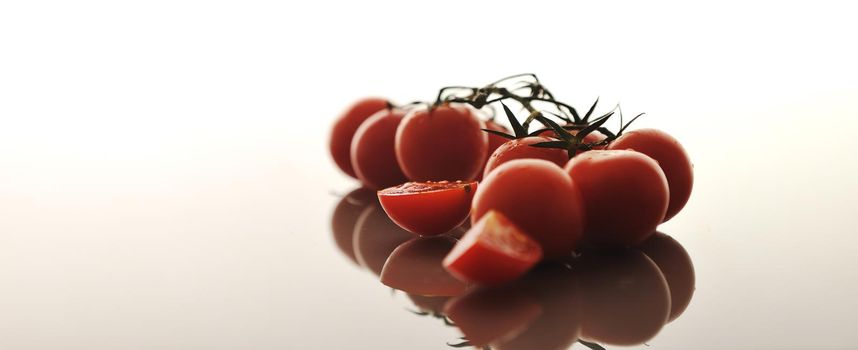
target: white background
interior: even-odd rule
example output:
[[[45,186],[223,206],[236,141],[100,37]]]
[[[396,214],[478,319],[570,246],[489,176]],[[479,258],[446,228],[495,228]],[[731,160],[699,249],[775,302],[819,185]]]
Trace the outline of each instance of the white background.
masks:
[[[826,341],[833,347],[854,346],[854,290],[855,218],[858,79],[855,11],[845,2],[603,2],[585,5],[567,3],[438,1],[407,5],[403,2],[169,1],[5,1],[0,4],[0,311],[0,346],[4,348],[219,348],[290,348],[330,348],[339,343],[327,333],[336,328],[354,345],[368,329],[354,329],[358,316],[343,316],[341,309],[279,296],[329,296],[324,290],[368,288],[369,280],[326,281],[317,277],[330,267],[313,267],[318,256],[333,254],[325,232],[330,208],[353,183],[335,170],[325,150],[329,124],[346,105],[360,97],[379,94],[401,102],[431,99],[443,85],[478,85],[517,72],[536,72],[559,98],[584,108],[599,95],[608,107],[620,101],[626,114],[649,113],[638,125],[660,127],[683,141],[696,163],[697,188],[687,211],[666,225],[694,256],[699,278],[697,301],[657,344],[679,348],[715,346],[727,337],[742,345],[806,347]],[[431,350],[443,340],[428,332],[396,331],[390,339],[413,340]],[[387,316],[379,310],[376,321],[382,328]],[[810,251],[821,255],[815,259],[797,259]]]

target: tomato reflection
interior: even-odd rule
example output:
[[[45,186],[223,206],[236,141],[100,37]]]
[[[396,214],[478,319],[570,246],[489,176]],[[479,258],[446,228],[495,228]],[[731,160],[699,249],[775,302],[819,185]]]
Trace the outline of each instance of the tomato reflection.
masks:
[[[377,203],[374,191],[358,189],[346,196],[335,208],[332,226],[335,242],[343,253],[379,276],[383,284],[405,292],[416,308],[413,312],[419,315],[430,315],[455,324],[463,334],[466,344],[498,350],[533,349],[566,349],[576,342],[597,349],[597,344],[629,346],[645,343],[655,337],[666,324],[680,316],[689,305],[695,289],[695,274],[690,256],[680,243],[664,233],[657,232],[636,248],[600,251],[587,250],[565,264],[543,263],[517,281],[502,286],[488,287],[469,286],[455,279],[443,269],[441,262],[466,228],[460,227],[450,233],[436,237],[420,238],[396,226],[386,215]]]
[[[332,215],[331,226],[334,240],[339,250],[355,263],[357,263],[353,242],[354,242],[353,235],[358,218],[365,208],[378,202],[375,191],[365,188],[359,188],[352,191],[340,200],[334,210]]]
[[[398,246],[390,255],[384,265],[380,280],[384,285],[413,294],[433,296],[454,296],[462,294],[468,285],[458,280],[445,270],[442,264],[444,258],[454,246],[458,240],[448,236],[429,237],[415,238]]]

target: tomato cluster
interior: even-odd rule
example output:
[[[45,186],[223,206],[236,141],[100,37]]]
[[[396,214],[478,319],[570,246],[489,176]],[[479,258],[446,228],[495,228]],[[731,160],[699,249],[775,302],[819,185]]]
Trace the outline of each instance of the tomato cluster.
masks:
[[[624,124],[619,107],[596,117],[597,101],[582,115],[575,108],[556,99],[535,75],[527,74],[506,78],[478,88],[460,87],[442,88],[434,102],[398,106],[383,99],[371,98],[358,101],[335,122],[329,147],[336,163],[344,172],[359,179],[364,186],[378,191],[379,204],[391,221],[406,231],[422,236],[439,236],[456,229],[470,217],[470,228],[447,256],[437,259],[453,277],[468,283],[499,284],[515,280],[543,260],[565,260],[585,247],[615,248],[639,245],[653,235],[659,225],[675,216],[688,203],[693,183],[693,167],[682,145],[667,133],[654,129],[626,130],[636,117]],[[491,112],[498,106],[502,107],[508,126],[501,125]],[[615,115],[622,120],[616,133],[604,125]],[[528,113],[525,117],[518,117],[507,104],[516,104]]]

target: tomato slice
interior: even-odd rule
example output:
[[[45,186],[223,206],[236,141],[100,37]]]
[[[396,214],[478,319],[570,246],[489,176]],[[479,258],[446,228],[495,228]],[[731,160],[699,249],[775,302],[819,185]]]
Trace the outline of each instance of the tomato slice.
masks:
[[[387,214],[397,225],[411,232],[421,235],[428,236],[446,233],[460,225],[466,220],[470,212],[471,203],[477,188],[477,182],[446,181],[438,182],[411,182],[383,190],[378,192],[379,201]]]
[[[498,284],[514,280],[521,276],[541,260],[542,256],[542,250],[540,244],[523,232],[501,213],[491,210],[484,215],[464,236],[444,260],[444,267],[458,278],[468,282],[474,282],[482,284]]]
[[[385,263],[380,276],[380,281],[387,286],[412,294],[427,296],[456,296],[464,293],[468,285],[457,279],[444,269],[441,263],[447,253],[454,247],[456,240],[448,236],[439,236],[437,237],[425,237],[415,238],[398,246],[390,255]]]

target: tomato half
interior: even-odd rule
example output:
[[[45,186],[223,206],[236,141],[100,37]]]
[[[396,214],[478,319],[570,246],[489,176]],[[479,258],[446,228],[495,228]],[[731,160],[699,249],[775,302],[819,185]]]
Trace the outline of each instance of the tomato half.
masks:
[[[471,203],[477,188],[477,182],[446,181],[438,182],[411,182],[398,186],[389,188],[378,192],[379,201],[387,214],[397,225],[411,232],[421,235],[436,235],[445,233],[456,228],[466,220],[470,211]]]
[[[667,183],[663,173],[654,160],[641,153],[625,150],[593,150],[571,158],[565,169],[578,186],[583,196],[587,215],[586,237],[589,242],[601,245],[632,245],[640,243],[656,230],[657,226],[663,221],[669,198]]]
[[[357,259],[354,251],[353,236],[358,219],[365,208],[378,202],[375,191],[365,188],[359,188],[352,191],[340,200],[334,210],[332,215],[331,226],[334,239],[337,246],[351,260],[357,263]]]
[[[569,159],[567,152],[563,149],[535,147],[531,145],[543,142],[553,141],[553,139],[543,136],[532,136],[513,140],[509,140],[494,151],[489,158],[485,167],[483,177],[487,176],[490,172],[500,165],[514,159],[541,159],[549,161],[563,167]]]
[[[640,245],[639,249],[651,259],[658,267],[664,276],[669,288],[671,299],[671,306],[669,320],[673,320],[683,313],[691,301],[695,288],[695,277],[694,268],[690,256],[680,243],[664,233],[656,232]]]
[[[456,277],[464,281],[485,284],[500,284],[517,279],[541,260],[542,256],[542,250],[539,244],[523,232],[501,213],[492,210],[485,214],[463,237],[456,246],[443,261],[445,268]]]
[[[454,296],[462,294],[467,289],[467,284],[455,278],[443,268],[442,261],[454,246],[457,241],[451,237],[445,236],[416,238],[400,245],[392,252],[385,263],[380,278],[381,282],[388,286],[408,293],[429,296]]]
[[[484,180],[474,199],[471,220],[474,224],[492,209],[500,212],[538,242],[542,247],[545,257],[550,259],[568,257],[582,239],[585,222],[583,200],[577,186],[563,170],[555,164],[541,159],[516,159],[503,164],[490,173]]]
[[[451,104],[430,109],[414,110],[408,114],[397,129],[396,138],[396,156],[403,171],[412,181],[453,181],[457,180],[466,181],[473,180],[482,169],[488,151],[488,135],[481,129],[486,126],[467,106]]]
[[[385,109],[376,113],[361,124],[354,136],[351,147],[351,163],[358,179],[367,187],[374,189],[380,189],[406,182],[407,178],[400,168],[395,153],[395,139],[396,129],[405,115],[404,111],[396,109]]]
[[[333,159],[338,167],[344,172],[352,177],[357,177],[352,165],[350,152],[352,140],[356,131],[363,122],[375,113],[388,107],[389,103],[386,99],[378,98],[366,98],[358,101],[352,105],[334,122],[330,136],[329,143],[329,149]]]
[[[664,221],[671,219],[685,206],[691,195],[693,184],[693,166],[687,153],[681,144],[670,135],[662,131],[654,129],[641,129],[625,133],[609,144],[608,149],[630,149],[645,154],[657,161],[666,177],[669,188],[670,200]]]

